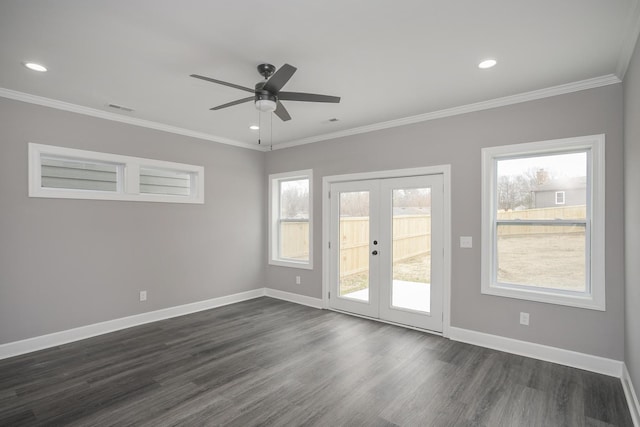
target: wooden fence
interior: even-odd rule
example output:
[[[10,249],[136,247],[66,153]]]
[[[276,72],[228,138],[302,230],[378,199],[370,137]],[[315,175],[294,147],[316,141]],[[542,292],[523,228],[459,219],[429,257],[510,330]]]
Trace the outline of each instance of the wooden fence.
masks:
[[[342,277],[368,270],[370,245],[369,228],[369,217],[349,217],[340,219],[340,276]],[[431,247],[431,226],[430,215],[407,215],[395,217],[393,221],[393,262],[399,262],[416,256],[430,253]]]
[[[586,205],[577,205],[579,206],[556,207],[532,209],[517,211],[498,212],[497,217],[498,220],[521,220],[525,221],[529,220],[562,219],[586,219]],[[509,236],[534,235],[572,233],[580,233],[584,234],[586,228],[578,226],[551,226],[529,225],[510,225],[498,227],[498,236],[504,237]]]
[[[344,276],[368,270],[370,242],[368,217],[347,217],[340,220],[340,276]],[[415,256],[429,254],[431,250],[431,223],[429,215],[407,215],[395,217],[393,221],[393,262],[405,260]],[[285,222],[281,224],[283,241],[282,254],[285,258],[298,259],[308,257],[308,238],[309,234],[308,223],[304,222]],[[558,218],[573,219],[584,219],[586,215],[586,206],[578,206],[543,208],[518,211],[498,212],[498,219],[520,219],[525,221],[531,219],[554,219]],[[567,233],[584,233],[584,227],[560,226],[546,226],[514,225],[500,227],[498,231],[499,236],[533,235]]]
[[[292,259],[308,259],[309,253],[309,222],[281,222],[281,243],[282,241],[280,257]]]

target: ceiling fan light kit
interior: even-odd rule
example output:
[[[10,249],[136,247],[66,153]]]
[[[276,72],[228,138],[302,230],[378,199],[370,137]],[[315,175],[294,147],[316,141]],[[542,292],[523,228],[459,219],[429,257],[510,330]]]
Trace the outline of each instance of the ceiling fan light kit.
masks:
[[[277,106],[277,99],[271,99],[275,97],[269,97],[265,98],[260,98],[255,100],[255,108],[262,112],[273,112],[276,110]]]
[[[297,69],[289,64],[285,64],[278,70],[271,64],[260,64],[257,68],[259,73],[266,79],[257,83],[254,89],[195,74],[190,75],[192,77],[253,93],[254,96],[244,98],[211,108],[211,110],[218,110],[254,100],[255,108],[262,112],[273,112],[283,121],[289,121],[291,117],[281,101],[323,102],[328,103],[340,103],[340,97],[308,93],[294,92],[282,92],[281,89],[290,79]]]

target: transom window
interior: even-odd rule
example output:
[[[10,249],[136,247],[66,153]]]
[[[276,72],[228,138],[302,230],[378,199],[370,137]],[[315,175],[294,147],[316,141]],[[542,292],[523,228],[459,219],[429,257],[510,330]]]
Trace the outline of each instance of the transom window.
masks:
[[[604,135],[487,148],[483,149],[483,213],[482,292],[488,294],[603,310],[605,306],[604,289]]]
[[[270,189],[269,201],[270,203],[269,264],[309,269],[312,268],[312,182],[312,170],[306,170],[269,175]]]
[[[29,153],[29,197],[139,201],[182,203],[204,203],[204,168],[199,166],[127,156],[30,143],[28,147]]]

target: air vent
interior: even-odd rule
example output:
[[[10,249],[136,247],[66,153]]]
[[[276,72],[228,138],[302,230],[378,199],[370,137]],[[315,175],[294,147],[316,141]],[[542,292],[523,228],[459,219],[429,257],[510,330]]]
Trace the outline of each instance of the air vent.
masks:
[[[131,108],[115,104],[107,104],[108,107],[112,108],[117,109],[128,112],[132,112],[135,111]]]

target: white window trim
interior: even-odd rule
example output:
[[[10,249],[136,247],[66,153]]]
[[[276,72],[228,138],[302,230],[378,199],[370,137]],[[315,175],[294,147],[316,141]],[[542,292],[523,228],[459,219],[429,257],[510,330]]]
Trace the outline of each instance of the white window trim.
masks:
[[[604,311],[606,307],[605,298],[605,135],[587,136],[494,147],[482,148],[482,237],[481,292],[485,294]],[[495,283],[496,246],[495,237],[496,194],[494,183],[497,178],[497,160],[525,155],[547,154],[567,152],[573,150],[587,150],[588,173],[587,198],[591,201],[588,216],[591,220],[591,227],[586,231],[589,235],[589,245],[587,249],[588,271],[587,277],[590,282],[590,292],[582,294],[557,292],[548,289],[516,288]]]
[[[204,204],[204,167],[179,163],[105,153],[39,144],[28,143],[29,187],[29,197],[80,199],[130,201],[157,202]],[[51,156],[69,159],[75,159],[114,164],[118,165],[117,175],[118,179],[116,192],[42,187],[41,172],[41,160],[43,156]],[[172,170],[189,173],[193,176],[192,185],[192,194],[188,196],[140,193],[140,169],[145,167]]]
[[[313,173],[311,169],[304,170],[273,174],[269,174],[269,188],[268,201],[269,205],[268,210],[269,231],[268,236],[268,263],[271,265],[313,270]],[[309,179],[309,261],[300,261],[286,260],[277,258],[278,250],[278,235],[279,201],[279,182],[285,180],[293,180],[296,179]]]
[[[566,203],[566,195],[565,191],[556,191],[555,194],[555,204],[558,205],[565,205]],[[562,195],[562,202],[559,202],[558,200],[558,196],[561,195]]]

